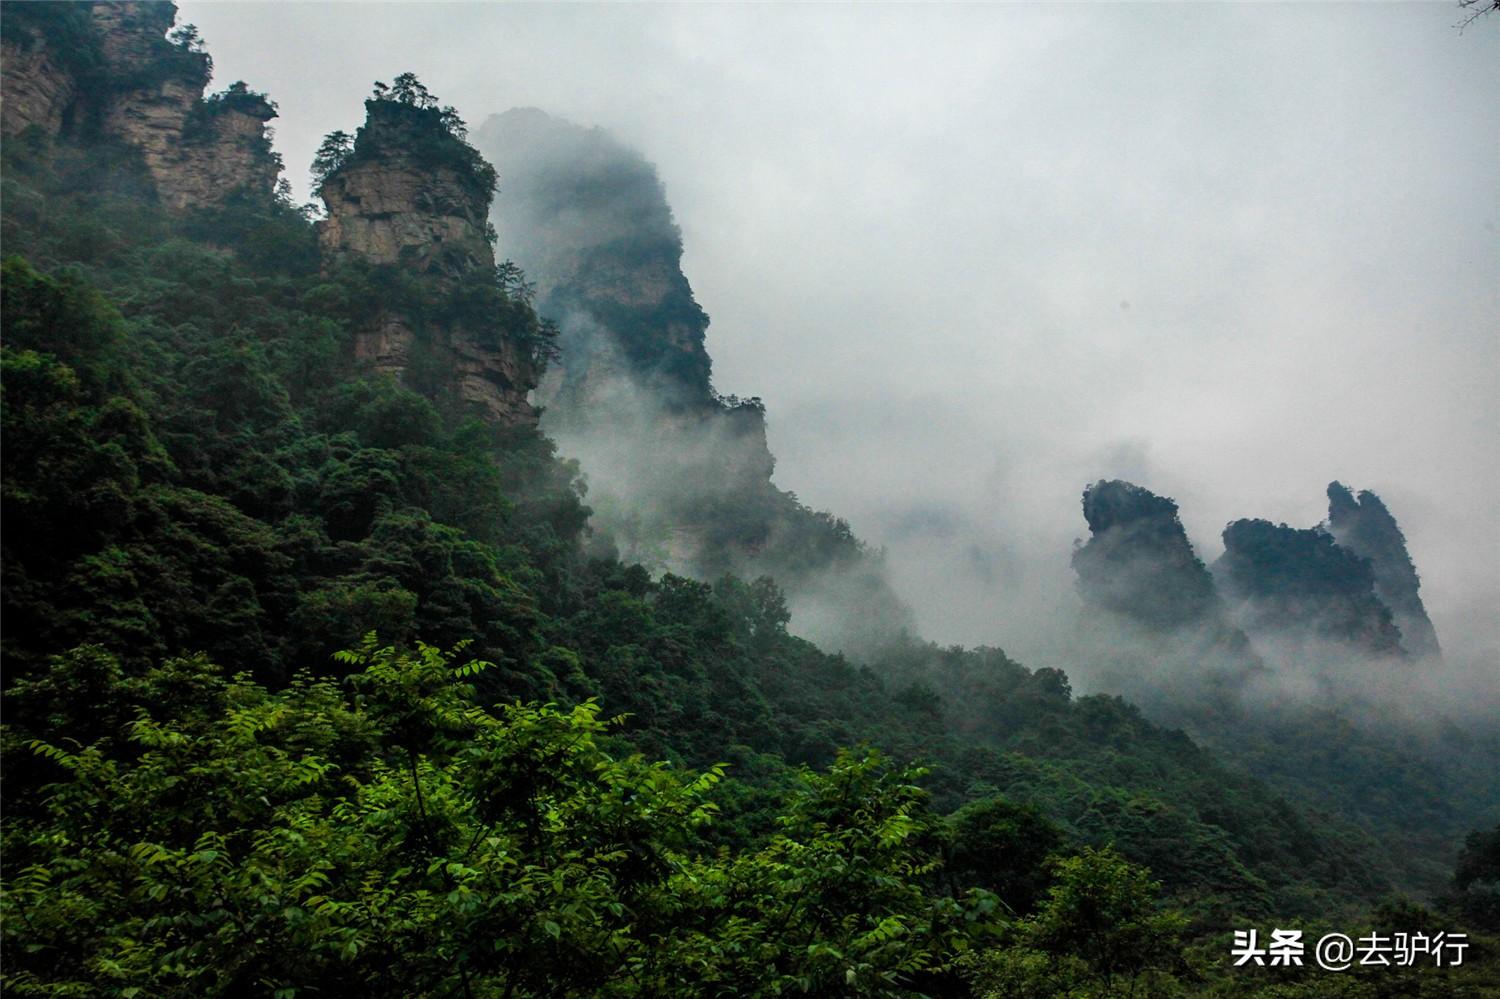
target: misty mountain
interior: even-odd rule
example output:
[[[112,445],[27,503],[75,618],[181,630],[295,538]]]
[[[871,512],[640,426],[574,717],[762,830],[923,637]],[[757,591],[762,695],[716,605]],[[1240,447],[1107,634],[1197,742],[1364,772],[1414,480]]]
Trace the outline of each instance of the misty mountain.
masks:
[[[1438,639],[1418,595],[1418,578],[1396,521],[1376,495],[1364,491],[1358,500],[1337,481],[1329,485],[1330,513],[1328,525],[1302,530],[1253,519],[1236,520],[1224,529],[1225,551],[1210,571],[1197,557],[1181,523],[1176,503],[1129,482],[1100,480],[1084,490],[1082,508],[1092,536],[1071,557],[1084,603],[1102,614],[1117,615],[1143,631],[1164,634],[1206,627],[1232,636],[1231,643],[1244,649],[1247,635],[1261,644],[1313,642],[1370,656],[1436,655]]]
[[[708,320],[681,268],[682,240],[655,170],[639,153],[620,144],[601,129],[585,129],[528,107],[489,117],[475,132],[475,144],[501,173],[501,192],[491,217],[501,253],[516,261],[536,286],[536,308],[560,321],[562,358],[538,394],[538,403],[553,409],[553,419],[565,422],[607,402],[616,382],[625,380],[668,408],[712,409],[717,399],[711,385],[711,361],[704,345]]]
[[[1084,489],[1083,512],[1091,534],[1090,541],[1073,553],[1072,562],[1083,597],[1107,611],[1122,614],[1148,626],[1168,628],[1197,623],[1220,611],[1211,575],[1193,551],[1173,501],[1125,481],[1100,481]]]
[[[1211,573],[1195,555],[1172,500],[1126,481],[1098,481],[1084,490],[1083,511],[1093,536],[1072,554],[1082,605],[1069,630],[1068,661],[1091,665],[1094,685],[1128,695],[1152,721],[1179,727],[1278,790],[1335,814],[1359,816],[1366,828],[1381,827],[1399,797],[1402,811],[1421,811],[1422,820],[1381,832],[1393,854],[1414,862],[1472,823],[1472,815],[1500,807],[1500,791],[1488,762],[1500,749],[1493,727],[1464,728],[1433,717],[1429,691],[1454,680],[1422,674],[1441,665],[1431,661],[1419,672],[1401,652],[1391,613],[1377,593],[1372,564],[1321,529],[1300,530],[1253,520],[1235,521],[1225,530],[1226,551]]]
[[[1082,605],[1069,630],[1070,655],[1090,663],[1099,675],[1095,682],[1149,704],[1174,706],[1165,716],[1180,725],[1178,710],[1189,703],[1213,711],[1235,705],[1248,677],[1265,669],[1242,630],[1230,624],[1211,575],[1194,551],[1181,522],[1175,501],[1123,480],[1099,480],[1083,490],[1082,507],[1091,538],[1073,551],[1072,561]]]
[[[1372,655],[1401,655],[1401,637],[1391,613],[1376,592],[1373,572],[1368,561],[1338,545],[1331,534],[1319,528],[1299,529],[1262,520],[1244,519],[1228,524],[1223,533],[1225,551],[1214,565],[1215,578],[1222,581],[1223,592],[1253,641],[1279,635],[1340,644]]]
[[[705,334],[709,321],[681,268],[682,239],[654,166],[599,128],[584,128],[534,109],[515,109],[489,118],[475,133],[475,142],[499,170],[502,189],[491,214],[500,253],[515,259],[534,284],[537,310],[557,321],[559,357],[536,391],[543,426],[584,469],[598,540],[647,565],[711,581],[728,571],[746,577],[770,575],[787,593],[794,629],[833,648],[869,649],[911,627],[911,615],[887,583],[880,553],[863,545],[839,518],[807,508],[772,482],[775,463],[767,445],[764,408],[759,399],[722,395],[713,387]]]
[[[1339,545],[1370,562],[1377,594],[1390,610],[1395,624],[1400,630],[1402,647],[1410,654],[1419,658],[1440,655],[1438,639],[1419,594],[1420,580],[1407,548],[1405,539],[1395,519],[1378,496],[1369,490],[1360,491],[1357,499],[1348,488],[1336,481],[1328,486],[1329,510],[1328,529]]]

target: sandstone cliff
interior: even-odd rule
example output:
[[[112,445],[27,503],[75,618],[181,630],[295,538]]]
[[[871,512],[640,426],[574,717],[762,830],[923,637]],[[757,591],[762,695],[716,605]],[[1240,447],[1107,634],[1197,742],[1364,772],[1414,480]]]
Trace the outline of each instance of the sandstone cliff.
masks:
[[[1361,491],[1356,498],[1348,488],[1336,481],[1328,485],[1329,511],[1329,530],[1339,545],[1370,561],[1376,591],[1391,611],[1406,651],[1417,657],[1438,656],[1440,649],[1435,630],[1421,600],[1419,577],[1408,552],[1405,539],[1395,519],[1377,495],[1369,491]]]
[[[30,127],[37,127],[45,134],[56,135],[62,130],[65,116],[74,103],[78,84],[67,66],[66,55],[57,51],[47,37],[40,32],[13,29],[0,44],[0,132],[7,136],[16,135]]]
[[[319,241],[328,264],[351,260],[382,270],[391,286],[418,278],[418,296],[384,303],[377,321],[354,336],[354,359],[369,370],[391,373],[407,385],[430,395],[452,394],[496,424],[511,425],[535,422],[535,412],[526,398],[535,381],[536,362],[512,330],[503,328],[494,256],[487,232],[487,215],[493,190],[493,173],[454,130],[440,108],[378,97],[366,102],[367,121],[318,189],[329,214],[319,225]]]
[[[281,166],[271,149],[266,123],[276,116],[274,105],[239,82],[221,94],[204,99],[212,63],[191,32],[170,40],[165,36],[177,17],[175,3],[128,1],[109,3],[36,3],[8,5],[0,63],[0,131],[11,137],[33,128],[52,138],[87,137],[122,143],[138,150],[163,205],[174,212],[212,206],[241,191],[270,198]]]

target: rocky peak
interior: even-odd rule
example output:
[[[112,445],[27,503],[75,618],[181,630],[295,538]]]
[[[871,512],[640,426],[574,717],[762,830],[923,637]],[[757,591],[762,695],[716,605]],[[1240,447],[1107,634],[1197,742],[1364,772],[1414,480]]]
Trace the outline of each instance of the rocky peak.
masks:
[[[1075,551],[1072,561],[1082,595],[1090,602],[1151,627],[1174,627],[1201,622],[1217,612],[1218,604],[1211,576],[1195,554],[1179,518],[1176,502],[1126,481],[1098,481],[1084,490],[1083,511],[1092,535],[1087,543]]]
[[[177,16],[173,2],[16,3],[7,8],[0,87],[4,97],[0,126],[7,136],[35,127],[53,138],[95,132],[138,149],[164,206],[175,212],[221,204],[228,195],[244,189],[270,199],[281,165],[271,149],[266,123],[276,116],[274,105],[239,82],[223,93],[203,99],[212,64],[195,32],[184,28],[171,39],[165,36]]]
[[[1357,497],[1347,487],[1336,481],[1328,486],[1329,509],[1328,530],[1340,546],[1369,561],[1374,577],[1375,590],[1389,608],[1402,636],[1402,646],[1412,655],[1422,657],[1441,655],[1436,633],[1419,594],[1420,579],[1408,552],[1405,539],[1394,517],[1375,493],[1362,490]]]
[[[1319,528],[1299,529],[1262,520],[1242,519],[1229,524],[1222,535],[1226,551],[1214,565],[1214,575],[1227,599],[1238,609],[1252,641],[1264,635],[1314,639],[1342,645],[1365,654],[1394,655],[1402,654],[1401,634],[1389,609],[1376,592],[1374,575],[1369,561],[1336,543],[1333,535]]]
[[[326,139],[317,168],[323,175],[319,191],[329,214],[318,226],[319,243],[329,266],[344,260],[391,271],[391,278],[421,276],[422,300],[387,304],[373,325],[355,334],[354,360],[368,370],[388,373],[425,394],[450,394],[478,409],[489,421],[506,425],[535,422],[536,415],[526,396],[535,383],[536,364],[524,346],[499,326],[498,279],[487,219],[495,182],[494,171],[465,140],[463,125],[450,108],[441,108],[410,74],[399,78],[395,90],[378,84],[375,97],[366,102],[367,120],[353,138],[338,132]],[[462,302],[481,303],[479,308],[461,307]]]
[[[320,225],[319,238],[325,252],[336,256],[348,253],[375,265],[399,264],[436,278],[457,279],[479,268],[494,270],[494,254],[487,235],[487,217],[493,193],[492,174],[484,172],[487,165],[463,156],[464,140],[448,131],[436,109],[421,109],[386,98],[366,101],[367,119],[318,190],[328,209],[328,218]]]
[[[170,78],[147,90],[125,95],[111,102],[105,116],[105,129],[140,149],[164,207],[178,212],[220,204],[231,192],[246,190],[269,200],[280,172],[280,162],[272,152],[265,124],[276,116],[276,108],[263,96],[248,91],[242,83],[205,100],[200,89]]]

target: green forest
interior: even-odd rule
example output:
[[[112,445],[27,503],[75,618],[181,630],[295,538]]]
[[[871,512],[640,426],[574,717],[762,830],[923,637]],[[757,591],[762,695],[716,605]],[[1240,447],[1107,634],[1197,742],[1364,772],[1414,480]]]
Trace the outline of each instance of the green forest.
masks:
[[[789,634],[787,603],[775,580],[654,575],[591,546],[585,473],[534,426],[488,422],[439,378],[398,380],[354,363],[354,336],[394,312],[423,332],[462,322],[541,368],[556,359],[555,330],[512,265],[433,284],[403,266],[324,257],[312,215],[285,192],[233,191],[215,206],[168,212],[139,149],[82,119],[57,136],[32,128],[3,143],[3,655],[3,989],[14,996],[651,996],[1300,997],[1500,997],[1500,833],[1463,824],[1495,802],[1453,803],[1492,747],[1482,743],[1443,774],[1331,712],[1289,716],[1280,731],[1212,701],[1183,714],[1196,739],[1113,695],[1075,696],[1064,669],[1019,664],[998,648],[943,647],[908,634],[856,659]],[[1235,930],[1467,935],[1462,965],[1363,968],[1233,967]],[[373,95],[367,109],[417,136],[407,158],[457,172],[486,197],[497,181],[454,113],[408,76]],[[356,140],[336,132],[314,167],[325,178],[362,162]],[[1336,733],[1349,751],[1317,773],[1289,762]],[[256,98],[236,84],[203,112]],[[65,12],[46,31],[83,31]]]

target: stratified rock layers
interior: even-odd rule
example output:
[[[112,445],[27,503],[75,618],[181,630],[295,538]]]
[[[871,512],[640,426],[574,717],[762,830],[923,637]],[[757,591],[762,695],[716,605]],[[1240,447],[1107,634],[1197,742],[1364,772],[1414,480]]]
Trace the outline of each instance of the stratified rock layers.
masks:
[[[72,129],[97,128],[102,135],[137,149],[164,206],[176,213],[219,204],[239,190],[270,198],[281,166],[271,150],[265,124],[277,115],[271,103],[238,84],[223,94],[203,99],[211,67],[206,53],[168,41],[165,34],[176,18],[175,3],[126,1],[117,3],[12,5],[6,16],[19,20],[4,44],[0,88],[3,97],[0,127],[8,137],[35,128],[54,138]]]
[[[74,102],[77,88],[73,75],[60,66],[45,37],[38,33],[30,36],[28,48],[7,40],[0,47],[0,132],[7,136],[16,135],[34,126],[50,136],[61,132],[65,115]]]
[[[329,214],[319,225],[319,243],[328,262],[349,258],[409,275],[419,275],[429,304],[461,294],[466,286],[477,290],[496,282],[494,253],[486,234],[491,189],[462,166],[432,162],[431,144],[460,142],[437,121],[387,101],[371,100],[349,162],[328,176],[319,191]],[[527,397],[536,380],[533,365],[526,353],[492,326],[499,316],[443,317],[440,310],[393,307],[382,309],[378,320],[354,336],[354,358],[364,369],[391,374],[403,382],[426,392],[451,392],[493,424],[508,425],[535,423],[536,414]],[[426,371],[433,384],[422,384],[416,368]]]

